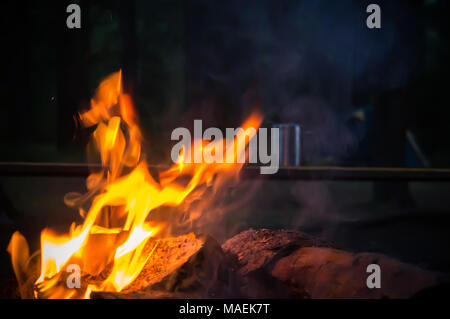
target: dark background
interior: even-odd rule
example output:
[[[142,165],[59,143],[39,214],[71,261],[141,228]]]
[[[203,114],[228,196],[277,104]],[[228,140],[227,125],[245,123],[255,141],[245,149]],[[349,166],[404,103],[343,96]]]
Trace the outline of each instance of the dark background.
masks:
[[[252,108],[262,107],[266,126],[283,121],[302,124],[304,165],[381,166],[450,168],[450,141],[448,97],[449,51],[448,26],[449,1],[444,0],[410,1],[372,1],[381,6],[382,29],[366,28],[366,7],[371,1],[279,0],[212,1],[206,0],[3,1],[2,6],[2,75],[0,113],[0,161],[67,162],[86,162],[87,132],[75,128],[73,114],[89,107],[89,99],[102,78],[122,67],[126,91],[133,95],[146,139],[145,150],[152,165],[170,161],[170,133],[177,126],[191,127],[195,118],[202,118],[205,126],[238,127]],[[222,241],[247,228],[297,229],[333,241],[345,250],[380,252],[407,262],[450,274],[449,236],[450,214],[448,207],[449,183],[393,183],[264,180],[243,182],[226,196],[232,210],[218,204],[211,212],[215,223],[201,230]],[[0,288],[13,286],[2,282],[14,280],[6,248],[12,233],[19,229],[28,240],[32,251],[39,248],[39,234],[43,227],[66,229],[73,220],[80,222],[78,211],[64,205],[64,195],[69,192],[85,192],[85,180],[81,178],[2,177],[0,181],[0,262]],[[81,4],[82,29],[68,29],[66,7],[71,2]]]
[[[89,99],[101,79],[119,68],[123,68],[126,90],[134,96],[143,128],[149,141],[150,163],[168,161],[170,133],[177,125],[192,126],[192,119],[201,117],[209,125],[221,127],[237,127],[250,109],[259,106],[264,110],[266,125],[276,122],[296,122],[303,126],[304,163],[314,165],[450,167],[447,95],[448,60],[448,1],[377,1],[382,11],[382,29],[366,28],[366,7],[371,1],[284,0],[280,1],[226,1],[186,0],[116,1],[7,1],[3,4],[2,33],[3,43],[0,132],[0,161],[84,161],[86,133],[75,129],[73,114],[88,107]],[[81,5],[82,29],[68,29],[66,7],[72,2]],[[405,137],[407,131],[413,138],[413,143]],[[412,144],[419,146],[419,154]]]

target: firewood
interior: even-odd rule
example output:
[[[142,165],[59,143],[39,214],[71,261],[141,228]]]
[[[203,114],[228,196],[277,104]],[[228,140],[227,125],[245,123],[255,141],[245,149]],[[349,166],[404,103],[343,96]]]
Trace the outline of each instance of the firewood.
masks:
[[[252,229],[237,235],[226,242],[222,247],[210,236],[199,236],[198,239],[202,239],[202,246],[187,259],[182,262],[171,262],[174,266],[160,274],[152,259],[150,259],[139,277],[126,290],[119,293],[99,292],[93,293],[92,298],[227,298],[276,298],[297,297],[280,281],[263,270],[267,262],[288,255],[300,247],[318,246],[323,247],[333,247],[330,243],[314,238],[302,233],[293,231],[285,231],[279,232],[264,230],[256,231]],[[168,238],[168,243],[175,243],[178,238]],[[164,255],[165,251],[155,252],[155,256]]]
[[[225,252],[236,256],[241,266],[238,272],[244,276],[253,271],[262,267],[274,258],[287,255],[299,248],[304,247],[335,247],[334,244],[320,239],[314,238],[306,234],[296,231],[287,230],[277,231],[273,231],[266,229],[262,229],[257,231],[253,229],[248,230],[240,233],[226,241],[221,247]]]
[[[193,233],[185,236],[173,237],[159,240],[159,245],[149,260],[141,273],[132,284],[123,291],[118,293],[104,292],[94,292],[91,296],[98,299],[121,298],[200,298],[213,298],[236,297],[241,296],[239,291],[240,277],[234,272],[236,268],[234,263],[223,252],[220,246],[212,237],[205,235],[196,237]],[[152,247],[151,241],[147,246]]]
[[[248,279],[247,291],[254,290],[256,285],[263,280],[270,282],[278,289],[276,295],[299,298],[408,298],[417,294],[421,291],[440,284],[442,280],[439,275],[416,266],[407,264],[381,254],[371,253],[361,253],[357,254],[341,250],[332,245],[319,240],[315,240],[304,234],[293,231],[271,231],[263,229],[258,231],[248,230],[230,239],[222,245],[223,251],[235,255],[240,266],[238,273]],[[381,288],[368,288],[366,281],[369,274],[366,267],[371,264],[378,264],[381,269]]]
[[[92,292],[91,298],[267,298],[409,298],[443,282],[438,274],[397,260],[381,254],[371,253],[354,253],[341,250],[334,244],[318,239],[297,231],[282,230],[278,231],[249,229],[231,238],[221,246],[209,235],[196,236],[192,233],[187,235],[149,240],[145,248],[150,257],[139,276],[121,292]],[[366,282],[368,276],[367,267],[370,263],[381,266],[381,287],[369,289]],[[101,281],[109,273],[106,271],[89,279]]]
[[[151,254],[149,259],[139,275],[124,291],[125,293],[142,289],[159,282],[179,268],[188,261],[190,257],[198,251],[205,243],[205,238],[196,237],[192,232],[190,234],[174,237],[159,239],[151,239],[146,245],[145,250],[147,254]]]
[[[149,256],[148,260],[138,277],[127,287],[120,293],[122,297],[126,297],[127,293],[138,291],[159,282],[178,269],[194,254],[205,244],[205,238],[198,238],[192,233],[180,236],[156,239],[152,238],[147,242],[144,250],[144,254]],[[81,298],[89,284],[94,284],[98,286],[106,279],[111,271],[113,264],[112,260],[108,261],[108,257],[101,254],[97,254],[98,249],[91,249],[97,245],[97,240],[100,236],[95,233],[94,239],[87,243],[92,253],[92,260],[96,262],[88,267],[83,264],[82,271],[82,278],[81,282],[82,288],[76,291],[77,293],[75,297]],[[58,297],[57,292],[64,293],[68,272],[61,272],[58,278],[55,286],[50,292]],[[127,234],[108,234],[112,238],[107,242],[113,247],[118,246]],[[43,284],[36,286],[39,298],[46,298],[48,294],[41,289]],[[162,293],[151,293],[158,297],[167,296]],[[101,265],[104,270],[100,272],[96,271]],[[98,294],[102,295],[102,292],[94,292],[93,295]],[[104,238],[101,242],[105,242]]]
[[[389,298],[409,298],[423,290],[440,284],[439,276],[416,266],[407,264],[381,254],[371,253],[361,253],[357,254],[335,249],[320,247],[308,247],[297,250],[292,254],[281,259],[271,269],[272,276],[284,282],[293,289],[300,287],[309,294],[311,298]],[[380,265],[380,288],[368,288],[366,281],[371,272],[367,273],[367,266],[373,264]]]

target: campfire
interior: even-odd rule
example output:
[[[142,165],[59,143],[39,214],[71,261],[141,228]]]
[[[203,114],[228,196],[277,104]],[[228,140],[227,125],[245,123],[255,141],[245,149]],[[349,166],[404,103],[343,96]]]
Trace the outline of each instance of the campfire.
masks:
[[[438,274],[376,253],[354,253],[343,251],[333,244],[297,231],[287,230],[246,230],[230,238],[221,245],[209,234],[195,234],[189,230],[183,233],[173,233],[172,228],[177,221],[174,217],[161,218],[159,208],[170,207],[183,211],[184,223],[191,224],[205,217],[196,209],[181,210],[181,206],[194,200],[207,202],[225,186],[227,181],[236,181],[244,163],[235,159],[248,156],[248,143],[262,123],[262,116],[258,111],[251,114],[233,140],[194,141],[194,147],[204,148],[225,147],[226,154],[235,154],[232,162],[197,163],[187,160],[185,149],[181,147],[176,164],[156,175],[150,173],[142,147],[143,138],[130,96],[123,92],[120,71],[109,76],[99,85],[89,110],[78,115],[83,127],[93,130],[90,148],[94,148],[101,161],[101,169],[93,170],[86,181],[87,192],[83,194],[66,194],[65,203],[77,208],[84,221],[79,224],[73,223],[68,232],[62,234],[45,228],[41,233],[40,250],[30,253],[27,241],[18,231],[13,234],[8,247],[21,298],[282,298],[407,298],[440,284],[443,280]],[[376,264],[384,272],[377,284],[367,284],[367,269]],[[196,154],[195,149],[188,154]]]
[[[41,232],[41,250],[30,255],[27,240],[18,232],[13,234],[8,248],[22,297],[49,298],[89,298],[93,292],[106,292],[117,293],[132,286],[145,268],[147,284],[176,268],[201,248],[204,242],[191,233],[179,238],[155,238],[167,228],[170,221],[153,221],[152,212],[161,206],[180,206],[191,194],[200,197],[207,187],[212,187],[216,193],[224,181],[237,178],[243,163],[187,163],[182,149],[177,163],[156,178],[150,174],[145,157],[141,151],[142,136],[130,96],[123,92],[121,82],[121,71],[109,76],[101,82],[91,103],[91,109],[79,115],[81,123],[87,128],[93,127],[92,144],[100,155],[103,170],[91,172],[86,183],[88,191],[85,195],[68,194],[66,201],[69,205],[76,206],[84,220],[82,224],[72,224],[68,233],[60,235],[47,228]],[[216,140],[210,143],[225,145],[227,151],[232,150],[236,160],[245,154],[250,128],[258,129],[263,117],[255,111],[243,125],[244,130],[230,143],[223,140]],[[67,287],[77,283],[72,274],[79,274],[81,287]],[[190,222],[202,217],[198,214],[189,214]],[[203,148],[205,142],[193,144]]]

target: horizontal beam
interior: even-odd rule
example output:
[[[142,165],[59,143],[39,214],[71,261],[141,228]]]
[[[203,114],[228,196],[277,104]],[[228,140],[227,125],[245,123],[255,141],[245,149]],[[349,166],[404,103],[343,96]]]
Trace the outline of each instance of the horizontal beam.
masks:
[[[328,166],[306,167],[282,167],[276,174],[268,175],[261,175],[259,167],[255,166],[244,166],[241,175],[244,179],[264,179],[287,180],[326,180],[349,181],[407,181],[450,182],[450,169],[396,168],[368,167],[332,167]],[[49,163],[7,162],[0,162],[0,176],[45,177],[87,177],[91,169],[100,169],[102,165],[96,164]],[[158,165],[149,165],[149,169],[152,174],[168,168],[168,166]]]
[[[253,167],[245,167],[242,173],[244,177],[251,178],[264,178],[284,180],[304,180],[309,181],[319,180],[354,181],[409,181],[432,182],[450,182],[450,169],[432,169],[410,168],[369,167],[343,167],[323,166],[309,167],[306,166],[302,167],[286,167],[280,168],[276,174],[272,175],[259,175],[259,168]]]

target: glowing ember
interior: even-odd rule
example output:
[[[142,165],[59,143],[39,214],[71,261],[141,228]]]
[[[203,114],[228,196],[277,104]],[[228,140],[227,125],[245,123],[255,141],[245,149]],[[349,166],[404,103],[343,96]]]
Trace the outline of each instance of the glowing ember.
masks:
[[[235,177],[242,167],[243,163],[204,163],[196,164],[183,162],[184,156],[183,150],[176,164],[160,174],[158,183],[150,174],[146,162],[141,154],[141,143],[142,137],[130,97],[122,92],[121,83],[121,71],[108,76],[99,86],[95,96],[91,101],[91,109],[80,115],[81,122],[87,127],[96,126],[93,135],[93,140],[101,158],[103,170],[91,174],[87,180],[88,193],[78,198],[72,199],[71,203],[80,203],[92,199],[88,212],[79,209],[84,221],[80,226],[73,223],[68,234],[58,235],[47,229],[43,230],[41,235],[40,266],[40,274],[35,284],[34,298],[89,298],[91,291],[102,291],[119,292],[131,284],[140,273],[154,250],[150,253],[144,248],[149,240],[166,226],[161,223],[157,224],[151,221],[149,213],[161,206],[178,206],[201,184],[215,182],[214,177],[220,174],[221,179]],[[31,258],[26,239],[17,231],[12,237],[8,247],[14,269],[22,295]],[[235,137],[226,147],[236,150],[233,157],[237,158],[243,154],[248,143],[245,137],[251,129],[257,129],[263,120],[259,113],[254,113],[243,125],[243,132]],[[88,282],[77,289],[69,288],[66,281],[69,274],[66,269],[71,265],[79,265],[84,279]],[[176,181],[180,177],[188,177],[188,182],[182,185]],[[99,279],[99,274],[107,274],[104,279]],[[226,143],[226,141],[214,141],[214,143]],[[204,147],[204,142],[195,144]]]

